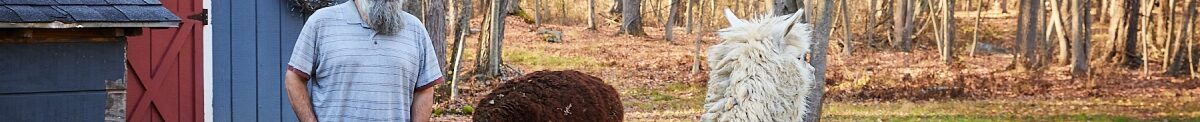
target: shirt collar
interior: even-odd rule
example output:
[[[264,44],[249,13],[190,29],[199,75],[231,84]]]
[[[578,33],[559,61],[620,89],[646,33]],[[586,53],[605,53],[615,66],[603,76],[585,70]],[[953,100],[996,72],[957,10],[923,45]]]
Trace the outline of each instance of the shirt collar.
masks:
[[[332,7],[342,12],[338,12],[341,13],[342,17],[348,25],[349,24],[358,24],[363,27],[366,28],[370,28],[370,26],[365,23],[359,13],[358,6],[355,5],[355,0],[349,0],[343,3]]]

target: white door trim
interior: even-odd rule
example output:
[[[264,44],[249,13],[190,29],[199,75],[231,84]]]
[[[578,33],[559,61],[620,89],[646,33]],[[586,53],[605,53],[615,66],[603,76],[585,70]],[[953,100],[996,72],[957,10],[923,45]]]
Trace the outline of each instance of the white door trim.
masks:
[[[214,113],[212,104],[213,92],[213,57],[212,30],[211,26],[217,24],[211,22],[213,13],[210,12],[208,18],[210,25],[205,25],[203,28],[203,79],[204,112],[203,114],[205,122],[212,122]],[[211,11],[211,0],[202,0],[203,8]]]

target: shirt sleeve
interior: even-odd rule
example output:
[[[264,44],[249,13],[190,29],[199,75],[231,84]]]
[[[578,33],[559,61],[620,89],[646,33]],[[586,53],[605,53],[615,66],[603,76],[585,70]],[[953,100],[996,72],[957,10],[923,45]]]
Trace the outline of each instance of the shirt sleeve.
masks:
[[[315,19],[309,19],[304,25],[296,41],[288,63],[288,70],[293,72],[305,79],[309,79],[311,75],[315,74],[314,72],[319,62],[317,59],[317,49],[316,42],[319,29]]]
[[[418,87],[414,91],[418,91],[426,89],[440,83],[444,81],[442,72],[436,52],[433,50],[433,46],[429,36],[426,32],[424,27],[419,27],[419,33],[417,34],[422,48],[421,55],[422,56],[421,61],[420,72],[418,75],[419,82],[418,80],[417,84]]]

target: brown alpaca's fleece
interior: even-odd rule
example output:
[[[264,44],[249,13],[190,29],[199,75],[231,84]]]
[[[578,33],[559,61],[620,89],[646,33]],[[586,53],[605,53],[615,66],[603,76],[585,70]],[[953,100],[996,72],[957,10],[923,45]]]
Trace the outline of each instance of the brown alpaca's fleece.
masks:
[[[578,72],[579,71],[539,71],[525,75],[502,85],[477,103],[478,108],[473,116],[474,121],[479,122],[617,122],[622,121],[624,112],[618,92],[611,86],[606,84],[599,78]]]

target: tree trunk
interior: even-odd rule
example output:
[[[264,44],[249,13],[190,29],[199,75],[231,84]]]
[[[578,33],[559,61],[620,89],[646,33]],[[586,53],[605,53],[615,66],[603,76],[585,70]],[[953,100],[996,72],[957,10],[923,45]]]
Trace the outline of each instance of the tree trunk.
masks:
[[[814,44],[812,57],[810,62],[815,67],[814,76],[816,76],[813,86],[813,89],[810,89],[810,93],[807,97],[809,113],[804,114],[805,122],[816,122],[820,121],[820,117],[822,110],[825,82],[825,75],[827,62],[826,58],[828,54],[829,37],[832,21],[832,11],[834,0],[824,0],[823,2],[820,19],[820,24],[816,25],[814,32]]]
[[[504,19],[506,14],[503,10],[508,3],[507,0],[493,0],[490,8],[489,15],[486,19],[488,20],[486,30],[490,33],[488,37],[479,39],[487,42],[486,51],[481,51],[480,55],[484,55],[487,58],[478,63],[477,70],[477,79],[482,79],[479,81],[488,81],[499,78],[501,74],[501,70],[502,61],[501,57],[502,53],[502,45],[504,29]]]
[[[403,8],[405,12],[407,12],[416,17],[423,22],[425,21],[424,14],[425,14],[423,6],[423,0],[416,0],[412,1],[408,1],[403,3],[404,8]]]
[[[1026,53],[1026,50],[1030,50],[1030,48],[1027,44],[1030,28],[1031,21],[1030,16],[1032,10],[1030,10],[1031,5],[1029,1],[1024,0],[1020,0],[1018,4],[1018,26],[1016,39],[1014,41],[1017,43],[1014,43],[1017,52],[1015,54],[1018,55],[1014,57],[1014,64],[1023,69],[1030,65],[1028,60],[1031,55],[1028,53]]]
[[[534,19],[535,25],[534,30],[536,30],[542,27],[541,24],[541,18],[544,17],[544,13],[543,15],[544,9],[542,1],[543,0],[534,0],[535,3],[534,8]]]
[[[1110,42],[1107,44],[1103,45],[1101,59],[1104,61],[1109,61],[1130,69],[1135,69],[1140,67],[1142,62],[1138,53],[1136,53],[1137,45],[1136,46],[1137,40],[1138,21],[1140,0],[1128,0],[1121,2],[1111,2],[1110,7],[1112,11],[1109,16],[1110,18],[1110,35],[1112,35]]]
[[[843,47],[844,45],[843,51],[843,55],[850,55],[853,51],[853,44],[851,31],[851,27],[849,23],[851,23],[851,21],[848,16],[850,13],[847,3],[848,4],[847,0],[841,0],[842,4],[841,5],[842,17],[841,15],[843,30]]]
[[[1076,39],[1074,43],[1074,59],[1073,63],[1072,74],[1076,77],[1086,77],[1086,74],[1088,74],[1089,70],[1088,58],[1091,38],[1091,33],[1090,32],[1091,28],[1089,20],[1090,20],[1090,4],[1089,0],[1076,0],[1076,19],[1077,23],[1074,25],[1077,25],[1076,32]]]
[[[1099,47],[1100,51],[1095,52],[1100,53],[1099,56],[1100,56],[1098,61],[1108,64],[1115,64],[1120,60],[1116,60],[1121,57],[1119,57],[1119,48],[1117,47],[1118,43],[1116,42],[1121,42],[1122,38],[1125,37],[1120,31],[1125,26],[1122,18],[1124,9],[1119,9],[1120,4],[1125,2],[1119,1],[1104,1],[1104,5],[1106,9],[1100,11],[1104,11],[1108,14],[1102,15],[1107,18],[1101,20],[1107,20],[1108,25],[1108,29],[1109,39],[1105,40]]]
[[[1178,24],[1175,24],[1175,0],[1166,0],[1166,10],[1161,10],[1167,15],[1162,17],[1164,23],[1164,28],[1159,28],[1163,30],[1158,30],[1166,32],[1166,37],[1163,37],[1166,39],[1165,43],[1170,43],[1171,41],[1175,41],[1175,37],[1178,37],[1178,32],[1174,31],[1176,30],[1175,26]],[[1168,52],[1168,56],[1170,53],[1170,47],[1165,47]],[[1169,60],[1164,56],[1164,60]],[[1184,7],[1188,7],[1185,4]],[[1165,66],[1163,67],[1167,67],[1169,66]]]
[[[429,0],[428,6],[425,11],[425,26],[432,42],[434,49],[437,54],[438,62],[439,66],[444,68],[446,65],[446,22],[445,17],[447,8],[446,4],[446,0]]]
[[[689,22],[692,20],[689,19],[688,29],[689,33],[691,33],[693,26],[702,26],[706,19],[703,19],[703,12],[704,2],[709,0],[689,0],[689,7],[689,18],[693,18],[691,16],[700,16],[701,19],[696,19],[695,23]],[[692,68],[690,74],[695,74],[700,72],[700,67],[703,63],[703,59],[701,57],[701,43],[704,33],[700,33],[693,36],[693,46],[694,44],[693,53],[693,61]],[[690,9],[693,7],[698,7],[695,9]],[[694,27],[697,28],[701,28],[702,31],[702,27]],[[694,2],[701,2],[699,3],[692,3]],[[699,6],[693,6],[698,4]]]
[[[521,11],[525,11],[521,9],[518,3],[521,3],[520,0],[504,0],[504,7],[502,10],[503,13],[501,14],[512,15],[517,13],[515,12]]]
[[[676,21],[678,21],[677,17],[678,15],[679,0],[671,0],[669,10],[667,23],[665,25],[665,38],[668,42],[673,41],[673,31]]]
[[[1052,10],[1050,22],[1051,25],[1049,31],[1055,35],[1053,38],[1056,38],[1058,53],[1055,57],[1055,62],[1060,63],[1064,63],[1068,62],[1069,58],[1069,45],[1067,31],[1067,26],[1065,26],[1066,18],[1068,17],[1063,17],[1063,13],[1068,10],[1064,10],[1061,4],[1062,1],[1058,0],[1051,0],[1050,3],[1051,3],[1050,7]]]
[[[465,44],[465,37],[469,30],[470,26],[469,21],[472,16],[473,9],[470,0],[456,0],[456,8],[455,6],[456,12],[454,22],[454,42],[455,46],[453,47],[454,51],[453,57],[451,61],[451,71],[452,75],[449,83],[451,88],[450,95],[450,99],[457,99],[458,94],[458,90],[457,86],[460,69],[460,62],[461,62]]]
[[[906,14],[907,9],[905,4],[907,0],[894,0],[892,4],[892,20],[893,24],[892,29],[892,37],[891,46],[896,47],[894,48],[899,48],[899,42],[903,41],[905,36],[904,35],[905,22],[904,20],[907,15]]]
[[[1008,0],[1000,0],[1000,4],[999,5],[1002,13],[1008,13]]]
[[[1016,41],[1018,56],[1013,60],[1015,60],[1014,64],[1020,68],[1027,69],[1037,67],[1033,64],[1037,56],[1035,53],[1038,49],[1036,43],[1038,39],[1038,24],[1039,20],[1038,13],[1042,13],[1038,9],[1041,5],[1039,0],[1025,0],[1020,2],[1020,7],[1018,24],[1018,33]]]
[[[942,56],[944,61],[949,65],[953,65],[955,59],[954,54],[954,50],[955,30],[956,24],[954,14],[954,2],[957,0],[945,0],[944,5],[944,14],[945,18],[943,20],[945,25],[944,33],[943,35],[946,36],[942,39],[944,40],[943,52]]]
[[[589,4],[588,21],[588,30],[593,30],[593,31],[597,30],[597,26],[595,20],[595,0],[589,0]]]
[[[1036,20],[1034,21],[1036,29],[1033,33],[1034,33],[1033,44],[1037,46],[1030,46],[1032,47],[1036,47],[1034,51],[1036,56],[1034,61],[1035,67],[1039,69],[1043,68],[1050,60],[1052,56],[1051,52],[1053,51],[1049,40],[1044,40],[1048,37],[1047,29],[1049,21],[1046,14],[1046,7],[1043,0],[1034,0],[1033,2]]]
[[[875,31],[875,27],[877,24],[876,16],[877,10],[876,6],[877,0],[870,0],[868,4],[868,7],[869,11],[866,18],[868,22],[865,29],[863,35],[868,39],[864,41],[869,44],[867,45],[870,47],[877,46],[875,39],[874,41]]]
[[[1156,36],[1155,30],[1150,27],[1155,27],[1153,24],[1155,23],[1153,19],[1153,9],[1157,7],[1154,4],[1158,3],[1158,0],[1150,0],[1146,2],[1141,3],[1145,5],[1141,5],[1139,16],[1136,18],[1140,19],[1141,23],[1139,30],[1140,30],[1138,35],[1147,35],[1145,36],[1139,36],[1142,44],[1141,47],[1141,53],[1140,60],[1145,61],[1150,61],[1149,57],[1151,57],[1150,53],[1154,52],[1150,48],[1155,45],[1150,44],[1155,41]],[[1142,68],[1141,70],[1143,75],[1149,75],[1149,68]],[[1149,67],[1149,63],[1141,63],[1141,67]],[[1165,63],[1169,63],[1168,60],[1161,60]]]
[[[1137,52],[1137,48],[1138,34],[1136,34],[1138,31],[1139,21],[1138,17],[1140,12],[1140,0],[1125,0],[1126,4],[1125,9],[1125,16],[1124,18],[1127,23],[1127,27],[1125,27],[1125,31],[1124,48],[1124,57],[1123,64],[1127,67],[1136,69],[1140,66],[1142,62],[1140,57]]]
[[[976,47],[980,38],[979,32],[981,28],[982,18],[983,20],[982,14],[984,5],[983,0],[980,0],[979,5],[976,11],[977,16],[976,17],[975,29],[973,31],[973,37],[971,45],[969,49],[968,49],[970,53],[969,54],[970,57],[973,57],[975,53]]]
[[[488,49],[490,45],[491,37],[492,37],[491,30],[493,27],[491,23],[495,20],[493,14],[498,11],[494,4],[496,4],[495,0],[482,0],[483,5],[485,14],[483,14],[483,21],[479,24],[482,34],[479,35],[477,46],[479,47],[476,51],[474,61],[475,68],[472,74],[475,74],[475,79],[485,78],[485,76],[489,76],[492,74],[487,74],[488,68],[486,60],[487,59]],[[483,81],[481,80],[475,80],[478,81]],[[469,32],[469,30],[465,30]]]
[[[695,18],[696,14],[694,7],[695,6],[697,1],[695,0],[688,0],[686,8],[687,17],[686,20],[686,33],[691,34],[693,31],[693,24],[694,20],[693,19]]]
[[[492,72],[493,77],[498,77],[501,73],[502,57],[502,47],[504,37],[505,23],[506,14],[501,12],[499,8],[507,8],[512,1],[508,0],[495,0],[497,5],[497,11],[493,15],[492,27],[490,31],[492,36],[489,47],[488,62],[489,72]]]
[[[567,2],[564,2],[560,1],[559,4],[560,2],[559,6],[560,10],[558,18],[562,18],[557,20],[561,25],[563,22],[563,20],[569,20],[566,18],[570,18],[567,15],[567,9],[570,9],[567,6]]]
[[[787,14],[794,13],[798,10],[795,7],[795,0],[773,0],[772,3],[772,11],[776,17],[777,16],[785,15]]]
[[[908,0],[896,0],[894,4],[894,9],[893,21],[894,19],[893,30],[894,30],[893,35],[894,40],[893,45],[901,50],[906,52],[910,50],[910,44],[912,32],[911,27],[912,29],[913,10],[912,6],[914,1]]]
[[[622,11],[624,8],[622,4],[625,1],[623,0],[613,0],[613,4],[610,8],[608,12],[612,14],[619,14],[623,13]]]
[[[661,5],[660,1],[656,0],[652,1],[650,1],[649,7],[645,7],[650,10],[642,14],[650,13],[648,15],[652,17],[653,17],[651,21],[654,22],[660,22],[661,24],[663,16],[662,17],[660,13],[661,9],[659,9],[660,5]],[[641,0],[643,4],[638,6],[643,6],[644,4],[644,0]]]
[[[1183,23],[1179,28],[1180,35],[1189,35],[1187,36],[1182,36],[1188,38],[1179,38],[1176,42],[1178,46],[1174,48],[1176,49],[1172,58],[1171,57],[1172,62],[1167,70],[1167,74],[1176,76],[1188,73],[1187,69],[1192,69],[1189,67],[1195,67],[1194,58],[1191,57],[1195,54],[1188,54],[1183,52],[1190,52],[1194,51],[1193,45],[1185,42],[1189,42],[1191,36],[1194,30],[1192,30],[1194,27],[1195,19],[1197,15],[1196,11],[1197,3],[1195,0],[1190,0],[1187,5],[1186,18]]]
[[[646,35],[642,27],[642,18],[640,9],[642,0],[621,0],[625,3],[622,13],[622,24],[621,28],[617,34],[625,34],[637,36],[644,36]]]

